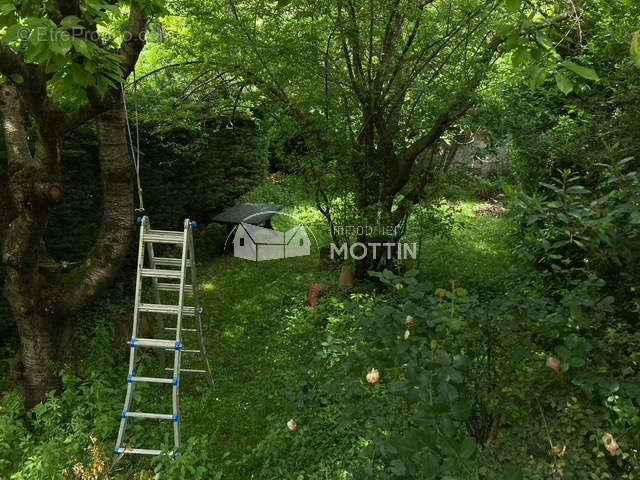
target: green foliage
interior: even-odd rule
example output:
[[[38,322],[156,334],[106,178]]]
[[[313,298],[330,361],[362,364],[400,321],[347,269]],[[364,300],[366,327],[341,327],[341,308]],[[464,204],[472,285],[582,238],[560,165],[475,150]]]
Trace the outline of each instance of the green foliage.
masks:
[[[509,144],[518,181],[528,194],[540,189],[540,182],[548,183],[557,170],[571,169],[578,174],[590,176],[596,162],[612,163],[618,159],[635,155],[640,127],[640,93],[637,87],[637,69],[630,58],[629,49],[630,32],[637,31],[638,5],[623,1],[609,1],[591,0],[582,5],[581,13],[581,32],[561,34],[553,29],[548,30],[557,54],[544,53],[545,72],[554,79],[559,88],[537,88],[534,92],[525,87],[527,83],[541,85],[542,67],[534,48],[530,44],[514,47],[511,59],[516,68],[502,62],[491,74],[487,87],[482,93],[483,103],[474,115],[475,123]],[[570,5],[562,3],[566,8],[555,11],[559,16],[572,10]]]
[[[482,217],[473,212],[488,205],[475,201],[461,201],[446,206],[447,220],[452,228],[444,235],[439,235],[437,230],[430,233],[428,224],[421,227],[420,213],[416,213],[410,218],[406,235],[402,241],[419,243],[420,257],[416,264],[409,263],[406,268],[418,268],[437,287],[447,288],[452,280],[469,287],[476,287],[491,290],[496,288],[500,289],[509,268],[513,261],[511,253],[515,232],[512,222],[504,216],[494,216]]]
[[[640,68],[640,31],[636,31],[638,32],[634,32],[630,45],[630,54],[635,64]]]
[[[584,186],[585,179],[567,170],[561,173],[561,177],[544,186],[548,193],[544,196],[520,194],[516,203],[522,228],[522,238],[519,249],[520,253],[544,271],[554,287],[564,288],[573,281],[593,275],[609,283],[608,287],[624,305],[633,305],[636,301],[637,266],[640,253],[638,246],[640,215],[639,205],[640,191],[637,171],[629,171],[632,158],[627,158],[614,165],[601,165],[600,183],[592,191]]]
[[[77,261],[83,258],[98,237],[102,212],[102,189],[95,124],[91,122],[79,129],[67,139],[63,152],[61,168],[64,191],[64,201],[58,205],[47,227],[46,240],[50,254],[56,259],[68,261]]]
[[[187,478],[195,480],[222,480],[222,472],[219,468],[218,462],[211,459],[203,458],[202,451],[207,449],[207,442],[210,440],[205,437],[196,437],[189,440],[180,456],[176,459],[169,455],[156,457],[153,461],[154,470],[156,474],[155,478],[169,479],[173,479],[177,480]]]
[[[599,478],[634,478],[639,466],[634,446],[638,429],[639,396],[630,374],[639,358],[613,354],[618,350],[630,351],[638,338],[625,337],[625,324],[608,322],[608,335],[597,335],[612,313],[610,304],[593,301],[593,286],[587,284],[556,301],[521,284],[506,296],[486,297],[453,285],[448,289],[436,289],[421,280],[415,270],[400,278],[388,271],[374,274],[389,288],[381,294],[360,292],[325,305],[328,335],[304,379],[292,390],[300,412],[295,418],[300,429],[295,433],[295,447],[307,447],[311,430],[322,429],[325,442],[341,445],[357,431],[360,450],[345,450],[340,465],[364,457],[368,459],[352,472],[355,478],[398,478],[431,475],[435,478],[570,478],[588,469]],[[266,462],[261,474],[266,475],[278,464],[291,468],[292,462],[303,461],[305,450],[291,449],[283,433],[262,442],[257,455]],[[608,461],[599,438],[609,430],[624,443],[625,454],[614,462]],[[545,367],[545,351],[562,359],[563,373],[557,374]],[[365,375],[373,368],[380,372],[381,383],[368,384]],[[328,417],[337,425],[327,429]]]
[[[216,378],[216,391],[195,379],[184,384],[182,394],[185,447],[180,458],[124,459],[113,467],[106,478],[210,479],[283,478],[440,478],[558,480],[565,478],[638,478],[640,464],[635,446],[640,442],[640,395],[635,374],[640,365],[640,334],[596,275],[579,275],[563,288],[550,288],[549,277],[524,268],[509,274],[499,260],[509,259],[509,234],[515,223],[507,217],[475,217],[478,202],[459,202],[450,235],[424,235],[430,247],[422,257],[427,266],[399,276],[388,271],[374,275],[377,284],[365,283],[347,294],[332,288],[314,312],[305,307],[309,284],[319,281],[333,286],[335,277],[317,273],[316,256],[257,263],[226,257],[199,266],[206,336]],[[113,352],[110,319],[130,309],[132,285],[123,285],[81,318],[77,338],[79,366],[64,369],[65,392],[27,415],[15,392],[5,395],[0,408],[0,444],[19,445],[0,454],[0,476],[17,479],[56,479],[77,463],[92,466],[91,435],[107,460],[114,441],[124,392],[126,352]],[[291,178],[255,190],[246,197],[258,202],[287,191],[288,184],[300,205],[290,210],[310,222],[313,218],[303,189]],[[132,441],[170,447],[170,432],[131,423]],[[169,402],[149,386],[138,391],[151,411],[162,411]],[[603,433],[611,433],[620,444],[622,454],[611,458],[601,443]],[[530,229],[557,223],[556,209],[546,206],[534,211],[549,218],[531,223]],[[572,205],[594,194],[559,188],[557,193]],[[622,166],[605,168],[607,178],[628,178],[628,189],[636,182]],[[139,367],[151,375],[159,370],[159,358],[145,354]],[[630,193],[617,192],[619,181],[609,182],[618,206],[631,201]],[[563,364],[559,374],[544,365],[550,355]],[[366,375],[377,368],[381,381],[368,383]],[[484,259],[480,245],[496,252],[490,261]],[[295,433],[286,428],[289,418],[298,424]]]
[[[557,72],[555,76],[556,82],[559,89],[566,95],[573,91],[574,86],[572,82],[564,75],[560,72]]]
[[[415,207],[413,214],[417,222],[421,237],[425,235],[434,236],[440,236],[451,237],[455,223],[455,216],[458,211],[455,206],[451,204],[443,197],[423,207],[419,206]]]
[[[180,458],[124,459],[108,475],[114,479],[135,478],[136,473],[163,479],[331,478],[428,478],[492,480],[640,479],[640,415],[638,311],[640,195],[636,160],[629,158],[638,146],[640,92],[637,85],[638,34],[632,35],[629,59],[629,32],[637,27],[637,5],[591,0],[581,5],[580,32],[549,29],[541,16],[526,17],[524,1],[506,0],[486,31],[504,38],[510,62],[499,61],[493,77],[478,94],[481,102],[472,119],[511,149],[517,179],[524,191],[510,195],[515,218],[479,215],[480,199],[496,199],[509,172],[501,170],[485,179],[458,169],[436,177],[408,222],[405,241],[422,241],[419,262],[399,265],[409,271],[401,276],[386,270],[347,293],[331,289],[315,311],[304,307],[310,283],[336,284],[334,276],[318,273],[315,255],[257,264],[223,256],[199,268],[207,340],[217,381],[215,392],[195,381],[182,389],[185,447]],[[142,178],[152,224],[176,229],[185,215],[206,223],[215,212],[237,201],[277,203],[319,233],[321,246],[328,241],[327,226],[315,208],[314,184],[326,187],[338,225],[376,219],[376,205],[365,212],[352,166],[362,159],[349,136],[361,129],[363,120],[351,118],[356,107],[338,42],[328,44],[332,5],[288,1],[254,4],[235,1],[242,21],[259,17],[245,32],[232,20],[226,2],[184,2],[171,7],[202,14],[187,26],[170,17],[166,27],[178,33],[170,48],[203,55],[206,66],[226,71],[211,88],[183,72],[153,78],[135,95],[140,107]],[[18,480],[58,479],[78,462],[89,466],[96,458],[86,447],[98,444],[104,458],[110,458],[124,393],[126,353],[113,351],[111,318],[130,309],[132,285],[123,284],[78,321],[76,365],[62,368],[65,390],[31,412],[25,412],[8,374],[0,380],[5,393],[0,404],[0,477]],[[69,138],[62,162],[67,199],[47,228],[51,254],[68,260],[81,256],[95,238],[100,200],[94,132],[88,129]],[[78,86],[100,86],[91,62],[109,62],[82,40],[43,42],[18,38],[20,26],[66,32],[79,23],[72,17],[53,25],[34,3],[0,2],[4,43],[50,63],[56,99],[81,100]],[[399,130],[412,138],[423,135],[463,74],[454,61],[434,87],[417,80],[406,97],[417,106],[412,120],[402,120]],[[124,13],[99,2],[88,2],[82,16],[104,20],[106,41],[117,46],[123,27]],[[291,112],[311,112],[304,128],[292,119],[273,125],[266,112],[280,117],[283,108],[266,99],[265,77],[289,95]],[[227,232],[208,224],[198,239],[198,258],[216,257]],[[131,423],[132,441],[170,447],[170,433]],[[168,403],[149,386],[139,388],[151,411],[162,411]],[[430,35],[443,34],[445,10],[429,12]],[[606,432],[620,443],[621,453],[611,457],[601,443]],[[145,354],[139,367],[149,373],[160,372],[159,358]],[[9,340],[0,357],[7,368],[18,346]],[[475,2],[457,2],[455,15],[465,16],[468,8],[486,6]],[[269,165],[290,175],[265,181]],[[307,132],[326,131],[315,144],[304,138]],[[274,225],[285,229],[291,221],[282,215]],[[544,365],[552,357],[560,363],[556,371]],[[548,6],[550,14],[565,13],[556,4]],[[545,88],[553,76],[560,92]],[[290,417],[298,423],[295,432],[286,427]],[[356,170],[376,188],[380,182]],[[144,68],[153,69],[156,50]],[[241,79],[239,93],[230,86]],[[382,378],[368,377],[375,368]]]
[[[272,181],[263,182],[241,197],[240,201],[244,203],[268,203],[293,208],[311,203],[310,193],[307,185],[296,176],[285,176],[278,179],[276,178]]]
[[[430,288],[414,279],[418,271],[409,272],[402,281],[389,272],[374,275],[393,288],[391,298],[378,299],[359,321],[353,334],[354,341],[343,345],[341,372],[325,388],[330,392],[341,392],[340,396],[346,401],[344,416],[352,422],[358,421],[360,434],[376,445],[370,452],[371,463],[355,475],[368,478],[390,478],[422,476],[426,478],[437,478],[448,475],[461,476],[469,472],[469,463],[476,452],[476,441],[465,432],[464,423],[471,415],[471,404],[460,394],[467,372],[468,360],[464,355],[449,353],[435,340],[432,328],[448,324],[456,318],[446,310],[435,307],[436,315],[424,309],[421,301]],[[368,385],[364,375],[372,366],[381,373],[382,384]],[[407,314],[414,317],[414,325],[407,325]],[[467,294],[460,289],[461,298]],[[329,358],[321,358],[325,363]]]
[[[28,63],[46,65],[49,77],[48,82],[51,97],[57,102],[64,104],[87,102],[86,88],[95,88],[102,96],[111,88],[117,88],[122,79],[122,66],[116,53],[117,49],[127,38],[127,27],[126,20],[129,9],[123,5],[96,0],[83,4],[81,8],[75,9],[75,14],[62,17],[57,7],[37,2],[16,2],[12,0],[1,0],[0,5],[0,26],[4,31],[0,38],[2,44],[9,47]],[[164,9],[160,2],[152,1],[140,6],[151,14],[160,14]],[[13,75],[11,81],[20,85],[25,80],[19,75]]]
[[[263,183],[268,171],[269,132],[261,131],[251,120],[237,118],[233,129],[226,128],[226,119],[197,117],[201,113],[196,110],[187,115],[194,122],[156,123],[157,117],[153,117],[141,127],[141,175],[144,187],[145,207],[155,225],[171,229],[180,227],[182,219],[189,217],[207,224],[216,213],[234,204],[239,197],[255,186]]]
[[[228,235],[227,228],[219,224],[213,223],[205,226],[203,231],[196,234],[196,240],[195,247],[198,254],[198,260],[207,260],[223,254]]]
[[[68,368],[61,373],[65,384],[64,393],[60,396],[50,395],[47,402],[37,407],[30,413],[25,413],[18,393],[10,393],[4,397],[2,404],[2,424],[0,428],[0,443],[3,447],[0,459],[0,473],[3,477],[18,480],[40,480],[62,479],[64,469],[70,469],[77,461],[89,461],[86,447],[90,444],[90,437],[109,438],[117,424],[117,418],[113,418],[112,412],[120,408],[119,389],[113,386],[113,373],[105,369],[99,372],[97,368],[83,380],[75,376]],[[99,339],[93,344],[101,354],[100,360],[105,361],[109,346],[102,342],[111,340],[108,336],[98,334]],[[111,450],[110,446],[102,445],[103,449]],[[91,362],[94,368],[101,364]]]

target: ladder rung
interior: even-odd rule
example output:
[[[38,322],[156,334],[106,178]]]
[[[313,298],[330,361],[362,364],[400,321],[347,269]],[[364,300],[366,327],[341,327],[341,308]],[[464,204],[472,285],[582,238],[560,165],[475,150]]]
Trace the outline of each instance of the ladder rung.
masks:
[[[200,353],[200,350],[192,349],[181,349],[181,352],[184,353]],[[168,348],[167,351],[172,351],[175,349]]]
[[[181,267],[181,258],[154,257],[152,260],[154,264],[159,265],[172,266]],[[186,267],[190,267],[191,263],[189,259],[186,259]]]
[[[137,376],[130,376],[128,379],[129,382],[151,383],[168,384],[173,384],[174,380],[170,378],[147,377]]]
[[[174,230],[168,231],[170,230],[153,229],[149,229],[147,233],[156,234],[178,234],[182,235],[183,233],[183,231],[178,231]]]
[[[149,268],[141,268],[141,275],[144,277],[152,277],[173,278],[177,278],[177,279],[181,278],[181,271],[179,270],[155,269]]]
[[[196,333],[197,331],[197,329],[189,328],[183,328],[180,330],[184,333]],[[173,327],[165,327],[164,330],[166,331],[170,331],[175,332],[177,328]]]
[[[203,374],[207,372],[205,370],[195,369],[181,369],[180,372],[183,373],[196,373]],[[173,369],[169,368],[165,368],[166,371],[173,371]]]
[[[180,349],[182,345],[178,343],[174,340],[158,339],[142,338],[132,338],[130,342],[129,341],[130,346],[135,347],[161,348],[167,348],[175,350],[178,345]]]
[[[131,418],[153,419],[166,420],[174,420],[174,415],[170,414],[149,413],[145,412],[124,412],[122,417]]]
[[[162,450],[146,449],[127,447],[125,448],[116,448],[116,455],[131,454],[146,455],[155,456],[163,454]],[[169,451],[169,455],[173,455],[173,453]]]
[[[145,303],[141,303],[138,308],[142,312],[154,313],[167,314],[172,314],[177,315],[179,311],[179,307],[176,305],[152,304]],[[195,308],[193,307],[184,306],[182,311],[183,315],[192,316],[195,314]]]
[[[177,283],[158,283],[157,286],[158,290],[160,291],[179,292],[180,285]],[[184,285],[184,292],[188,294],[193,294],[193,289],[192,285],[186,284],[188,285]]]
[[[144,234],[144,238],[145,242],[162,243],[173,244],[177,244],[182,245],[184,237],[183,233],[177,232],[157,233],[152,230]]]

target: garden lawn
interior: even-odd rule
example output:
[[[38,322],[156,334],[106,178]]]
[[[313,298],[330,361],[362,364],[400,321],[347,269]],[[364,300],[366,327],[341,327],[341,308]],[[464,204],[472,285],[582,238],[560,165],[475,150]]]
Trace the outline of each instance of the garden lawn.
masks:
[[[514,223],[508,216],[481,216],[473,213],[487,204],[479,201],[463,200],[455,203],[454,225],[450,235],[430,235],[423,238],[422,248],[418,266],[423,278],[429,280],[438,288],[450,288],[452,280],[459,286],[466,288],[476,287],[480,289],[498,289],[502,287],[505,275],[514,261],[512,254],[514,239]],[[415,238],[416,232],[409,232],[409,237]]]
[[[191,398],[183,391],[184,436],[203,435],[208,439],[206,448],[210,456],[224,457],[229,468],[225,473],[233,478],[246,479],[252,467],[250,451],[263,439],[269,427],[267,417],[274,413],[285,432],[287,422],[292,415],[289,401],[283,397],[282,391],[306,371],[305,366],[323,339],[323,331],[313,319],[306,306],[308,290],[312,283],[329,280],[318,272],[318,255],[263,262],[254,262],[224,256],[201,269],[201,302],[205,312],[204,321],[207,347],[215,378],[215,390],[212,395]]]
[[[257,263],[225,256],[201,268],[201,299],[205,312],[204,318],[207,347],[214,372],[216,387],[214,392],[191,397],[183,390],[184,435],[206,438],[205,444],[198,445],[198,449],[204,448],[211,457],[220,459],[224,478],[247,479],[263,466],[255,463],[251,453],[264,438],[280,428],[285,439],[289,433],[286,426],[287,419],[295,416],[295,405],[283,392],[296,388],[307,376],[308,366],[326,337],[325,320],[310,312],[306,305],[309,286],[318,281],[333,285],[337,284],[337,274],[319,273],[317,252],[312,252],[312,256]],[[483,217],[473,215],[474,210],[482,206],[482,202],[466,201],[459,203],[455,226],[451,237],[431,237],[425,239],[421,261],[423,276],[430,279],[438,286],[450,286],[450,279],[462,285],[498,285],[509,267],[511,221],[505,217]],[[283,466],[296,463],[296,452],[291,452],[292,458],[281,458]]]

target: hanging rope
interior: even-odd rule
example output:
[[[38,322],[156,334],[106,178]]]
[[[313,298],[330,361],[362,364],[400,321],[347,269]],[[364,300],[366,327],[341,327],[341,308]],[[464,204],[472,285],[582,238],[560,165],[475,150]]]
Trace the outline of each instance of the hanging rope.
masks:
[[[135,126],[135,133],[136,137],[135,142],[135,150],[129,119],[124,84],[121,82],[121,87],[126,125],[133,164],[136,175],[137,190],[139,202],[139,208],[135,210],[142,213],[145,211],[144,207],[140,175],[140,157],[139,134],[138,107],[137,109],[136,91],[137,87],[135,69],[133,70],[134,84],[134,93],[133,100],[134,104]]]

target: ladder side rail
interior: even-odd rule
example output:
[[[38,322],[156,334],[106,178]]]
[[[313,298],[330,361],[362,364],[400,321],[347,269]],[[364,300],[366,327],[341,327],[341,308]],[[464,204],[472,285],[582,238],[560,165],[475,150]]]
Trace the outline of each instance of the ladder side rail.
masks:
[[[174,437],[174,445],[175,451],[179,451],[181,447],[180,408],[179,396],[181,360],[181,348],[177,347],[182,344],[182,320],[185,294],[184,289],[186,274],[186,265],[188,248],[187,248],[189,237],[191,233],[191,223],[187,218],[184,223],[184,227],[182,247],[180,285],[178,293],[178,309],[176,325],[176,348],[174,356],[174,361],[173,376],[174,382],[172,390],[172,394]]]
[[[132,338],[137,338],[139,331],[139,306],[141,302],[142,286],[142,277],[141,272],[144,267],[145,253],[145,233],[147,233],[150,228],[148,217],[144,216],[142,220],[139,243],[138,261],[136,277],[136,284],[134,302],[134,311],[132,331]]]
[[[193,235],[189,235],[189,249],[191,269],[191,280],[194,304],[195,322],[195,326],[197,330],[200,350],[200,356],[204,364],[206,377],[209,384],[212,389],[214,388],[214,384],[213,377],[209,362],[208,355],[205,346],[202,323],[202,309],[200,308],[199,295],[199,286],[197,274],[194,243]]]
[[[185,220],[185,229],[183,235],[183,246],[182,250],[180,274],[178,296],[178,305],[176,327],[176,342],[182,343],[182,321],[185,296],[184,287],[186,283],[186,271],[187,249],[188,239],[190,232],[190,224],[188,220]]]
[[[132,339],[138,336],[138,306],[140,302],[142,287],[142,280],[141,271],[144,265],[145,241],[144,236],[145,232],[149,230],[149,221],[148,217],[144,216],[140,226],[140,230],[138,252],[138,263],[137,268],[133,318],[132,327]],[[122,447],[122,443],[126,432],[127,420],[127,416],[123,413],[117,438],[116,450],[117,454]],[[135,382],[128,382],[127,387],[127,391],[124,404],[123,412],[131,410],[135,387]],[[136,348],[132,344],[130,351],[128,377],[129,378],[135,374],[136,352]]]
[[[181,357],[181,350],[175,350],[173,372],[172,399],[173,420],[174,438],[174,451],[180,451],[181,445],[181,418],[179,393],[180,383]]]

